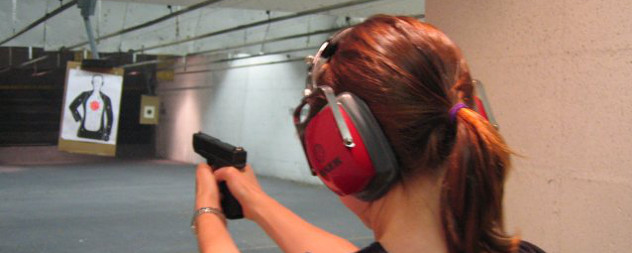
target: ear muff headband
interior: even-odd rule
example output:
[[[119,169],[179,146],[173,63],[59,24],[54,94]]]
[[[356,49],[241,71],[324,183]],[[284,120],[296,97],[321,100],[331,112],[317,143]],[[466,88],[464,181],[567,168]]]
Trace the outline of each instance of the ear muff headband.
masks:
[[[311,61],[308,74],[309,80],[306,89],[313,91],[317,89],[318,85],[316,81],[316,77],[318,76],[318,71],[323,64],[337,51],[338,47],[339,38],[353,29],[353,27],[349,27],[335,34],[322,44],[318,51],[314,56]]]
[[[328,106],[332,109],[332,112],[340,133],[342,137],[343,143],[345,146],[351,148],[355,146],[355,144],[351,135],[348,127],[343,117],[337,102],[333,89],[327,86],[319,86],[318,88],[322,90],[326,97]]]
[[[350,118],[360,135],[368,152],[372,163],[375,170],[375,174],[364,190],[355,194],[357,198],[367,201],[375,200],[384,195],[397,180],[398,176],[398,163],[395,154],[378,122],[373,115],[366,103],[356,96],[350,93],[346,92],[338,95],[338,100],[346,113]]]
[[[482,83],[478,80],[473,80],[473,84],[475,87],[476,94],[475,99],[476,111],[488,120],[491,125],[498,129],[499,125],[495,118],[484,87]]]

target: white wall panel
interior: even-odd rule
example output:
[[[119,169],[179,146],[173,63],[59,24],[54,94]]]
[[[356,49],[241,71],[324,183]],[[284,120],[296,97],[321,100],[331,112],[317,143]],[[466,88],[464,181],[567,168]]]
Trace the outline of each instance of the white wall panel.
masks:
[[[166,112],[158,127],[157,148],[159,154],[167,158],[187,162],[197,162],[201,161],[191,150],[191,136],[195,131],[201,130],[232,144],[244,146],[248,152],[248,159],[258,174],[317,184],[317,179],[311,176],[301,147],[296,135],[290,111],[299,103],[304,86],[306,67],[303,61],[243,68],[233,68],[224,70],[176,75],[175,82],[161,82],[158,89]],[[211,68],[218,69],[272,61],[287,60],[284,55],[277,55],[240,60],[222,64],[202,65],[187,68],[187,72]],[[187,61],[191,64],[207,61],[205,57],[192,57]]]

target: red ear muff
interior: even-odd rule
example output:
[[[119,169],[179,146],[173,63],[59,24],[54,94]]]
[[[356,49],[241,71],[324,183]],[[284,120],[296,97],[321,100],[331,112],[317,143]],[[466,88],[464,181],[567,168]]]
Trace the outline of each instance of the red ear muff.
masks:
[[[474,101],[475,109],[479,114],[489,121],[489,123],[498,129],[500,127],[496,121],[492,111],[482,82],[477,80],[473,80],[473,85],[475,86],[476,94],[474,97]]]
[[[332,110],[328,105],[310,120],[305,130],[305,146],[308,160],[312,168],[324,183],[333,191],[340,195],[346,195],[355,193],[361,191],[375,174],[375,170],[370,159],[364,143],[357,130],[350,120],[346,112],[342,110],[343,116],[348,125],[351,135],[354,140],[355,146],[351,148],[346,147],[343,143],[342,137],[339,133]]]
[[[489,120],[488,116],[482,101],[478,98],[480,97],[475,96],[474,99],[475,104],[476,108],[476,111],[482,116],[486,119]]]
[[[335,96],[332,88],[327,86],[318,86],[315,82],[315,78],[321,65],[337,51],[337,35],[322,45],[318,52],[311,61],[305,95],[306,96],[294,112],[294,122],[313,174],[317,175],[331,190],[340,195],[347,195],[351,194],[362,200],[371,201],[383,196],[397,179],[398,171],[398,164],[395,155],[380,126],[367,105],[359,98],[349,93],[345,93]],[[319,103],[317,95],[325,95],[327,103]],[[306,115],[302,117],[305,108],[309,108]],[[346,29],[338,34],[346,33],[352,29]]]
[[[357,97],[349,93],[343,93],[336,97],[339,108],[354,143],[353,147],[348,147],[344,143],[334,116],[331,106],[326,106],[310,119],[304,130],[303,137],[303,143],[309,164],[314,171],[330,189],[340,195],[346,195],[351,194],[363,200],[369,201],[381,197],[396,180],[398,164],[393,151],[378,123],[365,103]]]

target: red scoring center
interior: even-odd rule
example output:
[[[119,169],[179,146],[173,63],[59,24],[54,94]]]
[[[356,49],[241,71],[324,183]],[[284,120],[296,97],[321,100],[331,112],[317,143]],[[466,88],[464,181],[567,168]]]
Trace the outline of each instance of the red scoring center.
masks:
[[[90,108],[94,111],[98,110],[100,107],[100,103],[97,101],[92,101],[90,104]]]

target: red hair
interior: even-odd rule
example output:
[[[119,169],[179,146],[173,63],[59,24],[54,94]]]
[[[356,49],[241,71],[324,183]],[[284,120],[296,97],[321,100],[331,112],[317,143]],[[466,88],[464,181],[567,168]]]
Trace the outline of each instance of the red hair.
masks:
[[[400,179],[405,182],[412,175],[444,175],[444,183],[441,194],[441,218],[449,252],[509,252],[517,247],[516,242],[503,231],[502,203],[504,182],[510,163],[510,152],[503,139],[489,123],[477,113],[467,108],[459,110],[454,121],[450,119],[449,110],[455,103],[462,102],[473,107],[473,86],[468,67],[458,47],[442,32],[430,25],[408,17],[394,17],[381,15],[372,17],[333,38],[332,43],[336,44],[336,51],[320,69],[317,84],[331,86],[338,92],[349,91],[363,99],[368,105],[379,122],[395,152],[400,164]]]

